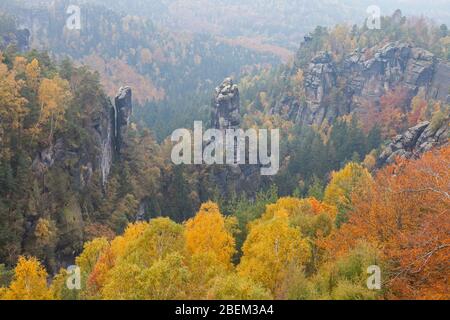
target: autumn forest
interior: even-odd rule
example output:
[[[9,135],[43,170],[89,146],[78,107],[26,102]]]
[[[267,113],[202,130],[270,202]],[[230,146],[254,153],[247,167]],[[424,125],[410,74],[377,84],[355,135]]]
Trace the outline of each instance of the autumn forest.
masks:
[[[450,300],[450,37],[448,9],[439,0],[423,15],[420,5],[397,9],[403,2],[380,3],[379,27],[374,27],[363,3],[347,0],[332,10],[327,0],[321,0],[309,8],[293,0],[279,6],[264,0],[257,9],[250,1],[203,1],[201,6],[195,1],[100,1],[13,1],[0,3],[0,300]],[[173,161],[173,130],[185,128],[192,133],[195,121],[203,121],[206,130],[253,129],[279,130],[279,170],[273,175],[260,175],[262,164],[178,164]]]

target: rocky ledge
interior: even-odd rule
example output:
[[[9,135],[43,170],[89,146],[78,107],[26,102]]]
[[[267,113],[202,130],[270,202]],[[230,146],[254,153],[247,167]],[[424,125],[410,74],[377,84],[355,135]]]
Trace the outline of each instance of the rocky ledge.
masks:
[[[358,49],[344,58],[341,62],[334,61],[330,54],[326,52],[319,52],[310,62],[304,71],[304,88],[305,100],[301,101],[291,95],[281,95],[271,112],[279,113],[283,110],[288,110],[289,118],[301,125],[321,124],[326,120],[331,123],[336,117],[355,112],[365,113],[363,109],[368,102],[379,106],[380,98],[388,92],[399,87],[405,90],[407,97],[406,103],[410,104],[412,98],[420,92],[424,92],[425,98],[439,100],[446,103],[450,102],[450,64],[440,60],[427,50],[402,42],[390,42],[382,46]],[[338,98],[339,103],[330,103]],[[337,92],[343,96],[336,96]],[[308,42],[302,45],[309,46]]]
[[[437,123],[427,121],[419,123],[415,126],[410,128],[403,134],[396,136],[388,146],[384,150],[379,157],[377,161],[377,167],[379,168],[392,163],[394,163],[397,157],[411,159],[417,158],[422,154],[435,147],[441,146],[448,143],[449,133],[449,123],[450,117]]]

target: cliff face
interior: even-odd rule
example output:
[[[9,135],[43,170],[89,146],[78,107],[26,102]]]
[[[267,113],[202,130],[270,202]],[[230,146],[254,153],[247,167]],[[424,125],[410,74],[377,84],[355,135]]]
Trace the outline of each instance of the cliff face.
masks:
[[[58,262],[48,261],[50,268],[55,272],[62,266],[66,266],[73,263],[73,255],[82,248],[83,241],[89,237],[89,225],[95,218],[89,221],[86,216],[97,217],[99,210],[98,202],[108,198],[107,185],[113,164],[121,162],[120,158],[126,145],[125,140],[132,110],[132,93],[130,87],[122,87],[115,99],[115,106],[111,103],[110,99],[102,92],[90,95],[83,100],[83,119],[77,123],[76,130],[71,131],[70,121],[66,131],[57,132],[53,141],[48,145],[42,146],[35,155],[32,164],[32,171],[42,199],[52,199],[48,202],[55,206],[50,209],[45,206],[37,206],[33,209],[24,213],[24,230],[23,234],[25,251],[32,247],[34,231],[40,218],[51,216],[59,233],[53,250]],[[54,187],[65,196],[57,196]]]
[[[377,102],[380,97],[388,91],[400,86],[407,90],[408,97],[411,99],[422,88],[429,98],[439,99],[443,100],[447,98],[450,83],[437,83],[434,79],[437,74],[448,79],[450,75],[444,64],[439,62],[431,53],[423,49],[411,46],[404,43],[388,43],[372,55],[368,49],[358,50],[353,53],[343,61],[342,75],[347,79],[346,88],[346,95],[352,107],[351,109],[359,107],[359,101],[363,98],[371,99]]]
[[[124,145],[124,135],[125,137],[127,127],[129,126],[130,118],[132,114],[132,91],[130,87],[126,86],[120,88],[118,93],[115,98],[115,119],[113,119],[115,127],[114,129],[115,135],[115,149],[119,155]]]
[[[301,125],[321,124],[325,120],[332,121],[338,116],[347,114],[353,111],[362,111],[363,101],[370,102],[378,105],[381,97],[389,91],[399,87],[403,88],[406,92],[409,102],[419,91],[424,92],[427,98],[450,102],[449,90],[450,86],[450,66],[439,60],[431,53],[426,50],[405,43],[391,42],[380,48],[369,48],[357,50],[343,59],[340,63],[335,62],[327,52],[321,52],[311,60],[304,73],[304,101],[299,101],[291,97],[282,97],[271,112],[278,113],[287,107],[291,119]],[[338,105],[331,105],[329,97],[336,93],[339,88],[343,93]]]
[[[93,174],[97,172],[100,174],[102,185],[105,186],[115,157],[119,157],[124,144],[123,137],[125,136],[132,110],[132,90],[128,87],[121,87],[115,99],[115,106],[113,106],[108,98],[104,97],[99,101],[94,102],[99,104],[95,109],[100,110],[94,113],[87,123],[85,129],[90,137],[91,144],[82,146],[75,149],[71,148],[62,138],[56,139],[55,143],[37,153],[32,166],[35,174],[41,175],[55,164],[59,164],[66,168],[75,179],[80,189],[89,185]],[[72,164],[67,167],[66,163]]]
[[[334,62],[328,53],[322,52],[313,59],[309,65],[305,78],[305,90],[306,102],[304,106],[300,108],[296,120],[302,123],[315,124],[319,124],[323,122],[327,116],[331,117],[331,112],[327,112],[328,110],[325,104],[325,97],[329,95],[332,89],[336,86],[337,76],[337,70]]]
[[[96,162],[101,171],[102,185],[105,186],[107,182],[113,160],[114,152],[114,145],[116,144],[114,140],[115,124],[115,110],[108,98],[104,105],[103,111],[100,116],[96,121],[95,129],[96,145],[101,147],[99,157]]]

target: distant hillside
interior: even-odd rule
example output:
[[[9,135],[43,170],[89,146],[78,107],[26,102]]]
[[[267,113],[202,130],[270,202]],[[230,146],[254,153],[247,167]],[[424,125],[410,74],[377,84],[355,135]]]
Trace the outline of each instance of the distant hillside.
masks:
[[[362,24],[367,16],[366,9],[372,5],[379,5],[382,15],[389,14],[399,8],[407,15],[420,16],[424,15],[440,23],[450,24],[450,14],[448,8],[448,0],[436,0],[428,2],[425,9],[421,0],[327,0],[310,1],[306,0],[284,0],[280,1],[266,0],[160,0],[156,1],[138,0],[94,0],[97,3],[101,3],[116,11],[150,18],[161,26],[177,30],[190,31],[201,33],[208,33],[230,38],[244,37],[253,38],[261,38],[262,42],[290,49],[296,50],[303,35],[311,31],[318,25],[330,27],[340,23],[355,24]],[[84,0],[79,3],[88,2],[92,4],[93,0]]]
[[[246,48],[242,45],[219,40],[210,35],[175,32],[157,27],[148,18],[120,14],[103,6],[83,5],[81,12],[81,30],[68,30],[65,25],[68,16],[65,12],[71,1],[56,1],[54,6],[33,6],[19,2],[14,3],[1,3],[0,9],[14,17],[18,26],[30,32],[30,47],[42,50],[48,50],[53,55],[60,59],[67,56],[81,64],[87,65],[98,71],[107,92],[110,96],[114,94],[118,83],[133,86],[135,100],[141,105],[152,103],[151,108],[142,110],[142,114],[148,117],[148,125],[153,126],[152,120],[158,118],[161,113],[155,110],[164,110],[172,114],[177,110],[185,110],[182,114],[192,120],[199,115],[199,106],[209,104],[209,95],[215,84],[231,74],[238,78],[242,71],[246,71],[266,65],[272,65],[280,63],[280,58],[268,51]],[[183,118],[170,127],[175,128],[191,121]],[[163,138],[169,133],[165,132],[159,137]]]

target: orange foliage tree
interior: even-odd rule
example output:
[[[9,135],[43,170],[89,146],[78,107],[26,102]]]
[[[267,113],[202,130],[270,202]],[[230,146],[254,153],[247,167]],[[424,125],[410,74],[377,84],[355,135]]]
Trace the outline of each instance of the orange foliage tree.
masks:
[[[404,111],[406,107],[407,101],[407,93],[406,89],[399,87],[391,91],[390,91],[380,98],[380,111],[378,121],[381,127],[382,133],[384,137],[391,137],[397,134],[403,130],[405,125],[405,115]]]
[[[388,264],[388,274],[384,276],[385,282],[389,289],[390,294],[396,297],[416,299],[450,299],[448,271],[448,263],[450,256],[450,222],[449,218],[450,200],[449,172],[450,160],[450,146],[435,150],[416,160],[402,160],[380,171],[376,176],[375,183],[371,185],[362,193],[355,194],[353,198],[353,209],[349,217],[349,221],[333,234],[327,242],[328,250],[338,255],[347,252],[361,239],[375,244],[381,249]]]

